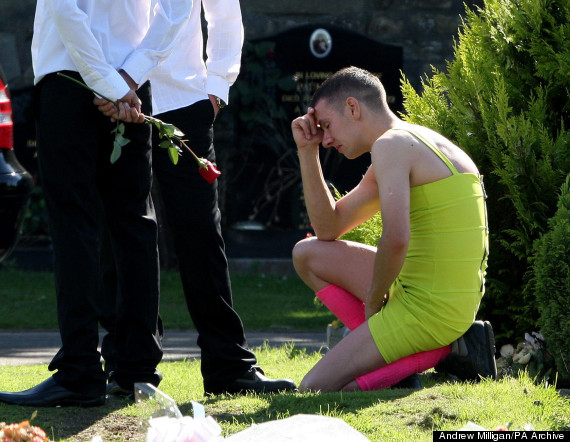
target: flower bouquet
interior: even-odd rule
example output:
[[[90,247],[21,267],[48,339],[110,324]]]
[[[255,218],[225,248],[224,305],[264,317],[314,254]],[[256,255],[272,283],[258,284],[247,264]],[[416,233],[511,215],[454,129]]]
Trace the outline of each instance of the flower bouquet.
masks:
[[[29,421],[21,421],[23,422],[6,425],[8,424],[0,421],[0,441],[3,442],[22,441],[43,442],[50,441],[45,432],[39,427],[35,426],[31,426]]]
[[[525,340],[519,343],[516,347],[510,344],[503,345],[500,349],[500,356],[496,361],[499,378],[507,376],[517,376],[519,372],[526,370],[533,379],[537,382],[541,382],[545,381],[549,383],[556,379],[555,374],[556,371],[555,366],[554,359],[548,350],[542,334],[537,332],[525,333]]]

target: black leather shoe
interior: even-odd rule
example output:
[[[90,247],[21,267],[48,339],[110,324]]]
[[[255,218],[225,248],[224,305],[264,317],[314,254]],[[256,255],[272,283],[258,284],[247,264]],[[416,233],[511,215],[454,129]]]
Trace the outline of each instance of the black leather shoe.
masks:
[[[437,372],[450,374],[463,381],[477,381],[483,378],[488,378],[497,379],[497,371],[495,357],[495,343],[494,336],[491,324],[487,321],[475,321],[465,334],[452,344],[452,352],[435,366]]]
[[[298,391],[294,382],[289,379],[270,379],[264,376],[263,370],[257,366],[252,366],[243,376],[232,381],[222,386],[217,387],[209,386],[205,386],[205,395],[236,394],[241,394],[249,392],[262,393],[273,393],[291,391]]]
[[[72,406],[91,407],[105,405],[105,395],[89,395],[77,393],[70,391],[56,383],[52,376],[45,381],[30,389],[20,392],[0,392],[0,401],[8,404],[17,405],[43,407],[68,406]]]
[[[113,371],[108,374],[108,382],[106,388],[106,393],[108,397],[118,397],[123,398],[129,400],[134,400],[134,383],[131,389],[124,388],[117,382],[116,377]],[[155,376],[158,380],[158,382],[162,381],[163,375],[159,370],[155,370]]]
[[[123,398],[129,400],[134,400],[134,390],[128,390],[121,387],[114,379],[110,378],[106,387],[106,393],[108,397],[116,397]]]
[[[395,389],[411,389],[418,390],[422,388],[422,387],[419,376],[417,374],[413,374],[413,375],[407,377],[403,379],[397,383],[391,386],[390,388]]]

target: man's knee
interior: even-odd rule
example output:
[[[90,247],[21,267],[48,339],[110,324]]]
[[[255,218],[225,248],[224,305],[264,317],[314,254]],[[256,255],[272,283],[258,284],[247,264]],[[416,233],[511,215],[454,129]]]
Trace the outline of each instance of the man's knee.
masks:
[[[303,393],[304,392],[317,392],[321,391],[323,386],[318,381],[318,379],[309,372],[302,380],[299,386],[299,391]]]
[[[296,243],[293,249],[292,254],[293,263],[298,272],[301,267],[307,267],[311,257],[313,254],[315,241],[318,241],[318,239],[314,237],[310,237],[302,240]]]

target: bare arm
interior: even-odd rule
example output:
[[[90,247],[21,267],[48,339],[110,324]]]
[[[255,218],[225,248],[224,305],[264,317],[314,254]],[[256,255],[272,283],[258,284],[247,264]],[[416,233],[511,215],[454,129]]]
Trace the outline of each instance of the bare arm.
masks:
[[[384,297],[403,267],[410,239],[410,182],[411,158],[409,153],[394,140],[381,140],[377,141],[372,149],[372,162],[378,184],[382,206],[383,233],[378,244],[371,287],[366,300],[366,315],[367,319],[380,310],[384,302]]]
[[[313,110],[310,108],[307,114],[294,120],[292,123],[293,136],[297,146],[306,207],[313,228],[320,239],[320,227],[324,219],[333,215],[335,210],[335,202],[326,185],[322,172],[319,160],[319,146],[322,141],[323,135],[322,130],[318,127],[314,117]]]
[[[335,201],[330,192],[323,176],[319,160],[319,145],[322,141],[323,133],[316,123],[311,107],[307,114],[294,120],[292,124],[293,135],[297,145],[306,206],[312,226],[318,238],[324,240],[334,240],[366,220],[379,210],[378,190],[373,172],[369,169],[358,186],[338,201]]]

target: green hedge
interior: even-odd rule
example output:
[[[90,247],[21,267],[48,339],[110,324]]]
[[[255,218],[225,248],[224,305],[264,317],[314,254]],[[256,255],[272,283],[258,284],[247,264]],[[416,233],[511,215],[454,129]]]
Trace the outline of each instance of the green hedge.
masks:
[[[541,314],[539,322],[543,336],[548,346],[548,350],[554,358],[559,374],[566,378],[570,378],[570,231],[570,175],[568,175],[559,199],[557,212],[549,222],[550,230],[535,242],[534,277],[531,282],[538,301],[538,305]]]
[[[555,213],[559,189],[570,169],[569,134],[566,129],[570,122],[570,3],[566,0],[485,0],[483,8],[473,11],[467,10],[454,49],[454,59],[448,62],[445,73],[436,70],[422,81],[423,90],[419,94],[404,77],[403,85],[405,117],[408,121],[433,128],[448,137],[468,152],[483,174],[488,197],[487,201],[490,227],[490,253],[485,296],[480,311],[480,316],[492,321],[498,341],[517,339],[538,328],[539,311],[535,292],[529,282],[534,243],[548,228],[548,221]]]

